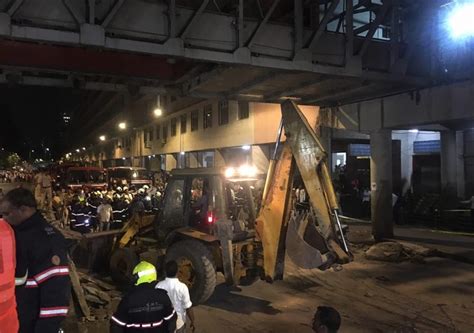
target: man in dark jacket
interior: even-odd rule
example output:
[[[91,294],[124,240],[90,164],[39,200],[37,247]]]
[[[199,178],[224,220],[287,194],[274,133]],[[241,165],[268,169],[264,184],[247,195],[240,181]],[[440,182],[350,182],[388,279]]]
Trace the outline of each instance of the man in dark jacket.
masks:
[[[28,189],[19,188],[9,191],[0,204],[0,212],[5,220],[13,227],[16,239],[16,249],[17,263],[15,277],[16,290],[15,290],[20,326],[20,333],[55,333],[59,331],[61,322],[68,312],[70,293],[70,283],[67,259],[67,252],[64,238],[55,228],[50,225],[36,209],[36,202],[33,194]]]
[[[144,332],[165,333],[174,332],[176,328],[176,322],[177,316],[170,299],[166,291],[162,289],[155,289],[157,274],[155,267],[146,261],[141,261],[134,269],[133,273],[135,286],[123,298],[118,306],[116,313],[111,317],[111,333],[125,333]]]

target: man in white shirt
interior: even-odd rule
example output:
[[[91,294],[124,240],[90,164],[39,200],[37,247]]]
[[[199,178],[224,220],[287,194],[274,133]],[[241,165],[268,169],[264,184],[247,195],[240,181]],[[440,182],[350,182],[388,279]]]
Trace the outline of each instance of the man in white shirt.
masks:
[[[168,261],[165,266],[166,276],[167,276],[165,280],[159,282],[156,286],[157,288],[166,290],[170,298],[174,308],[177,313],[176,329],[176,333],[186,333],[186,322],[189,317],[190,327],[191,331],[195,332],[194,319],[194,314],[192,308],[192,303],[190,299],[189,291],[188,287],[177,278],[178,266],[175,261]]]
[[[113,212],[112,206],[108,200],[109,199],[103,199],[100,205],[99,205],[97,209],[97,213],[99,220],[99,231],[103,231],[104,229],[108,231],[110,228],[110,223],[112,218]]]

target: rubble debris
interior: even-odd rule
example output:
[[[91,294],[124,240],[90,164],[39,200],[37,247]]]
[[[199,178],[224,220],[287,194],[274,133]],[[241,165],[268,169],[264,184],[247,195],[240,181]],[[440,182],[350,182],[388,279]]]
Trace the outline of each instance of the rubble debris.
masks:
[[[383,243],[378,243],[370,247],[365,253],[366,258],[370,260],[374,260],[392,262],[398,262],[403,260],[403,247],[400,243],[394,242],[381,242]]]
[[[423,246],[406,242],[400,242],[390,241],[388,242],[384,242],[378,243],[370,247],[365,253],[365,257],[370,260],[393,262],[399,262],[407,260],[417,263],[423,263],[425,262],[424,258],[428,257],[437,256],[438,250],[427,248]]]
[[[73,261],[68,256],[69,269],[69,273],[72,285],[72,289],[75,296],[75,300],[76,300],[83,315],[86,319],[90,319],[91,317],[90,309],[86,301],[84,291],[80,283],[79,275],[77,274],[77,270],[75,265]]]

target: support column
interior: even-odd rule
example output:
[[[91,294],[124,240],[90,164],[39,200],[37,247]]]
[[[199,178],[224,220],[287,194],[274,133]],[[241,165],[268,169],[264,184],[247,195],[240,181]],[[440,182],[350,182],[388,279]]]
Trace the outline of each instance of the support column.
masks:
[[[465,171],[464,148],[464,131],[457,131],[456,134],[456,171],[457,193],[457,198],[465,198]]]
[[[456,171],[457,164],[456,143],[456,131],[443,131],[440,133],[441,143],[441,184],[442,192],[449,198],[453,198],[457,196]]]
[[[385,129],[381,129],[375,131],[370,134],[370,144],[371,150],[370,169],[371,191],[372,232],[376,241],[380,241],[384,239],[393,237],[393,220],[392,197],[392,141],[391,130]]]

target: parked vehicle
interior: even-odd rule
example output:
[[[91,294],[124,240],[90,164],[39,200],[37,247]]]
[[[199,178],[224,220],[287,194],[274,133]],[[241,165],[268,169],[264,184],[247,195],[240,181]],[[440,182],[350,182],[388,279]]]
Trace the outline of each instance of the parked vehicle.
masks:
[[[132,167],[113,167],[107,169],[108,178],[108,182],[110,186],[131,186],[140,187],[144,185],[150,186],[152,183],[151,177],[149,173],[146,169],[142,168]]]

